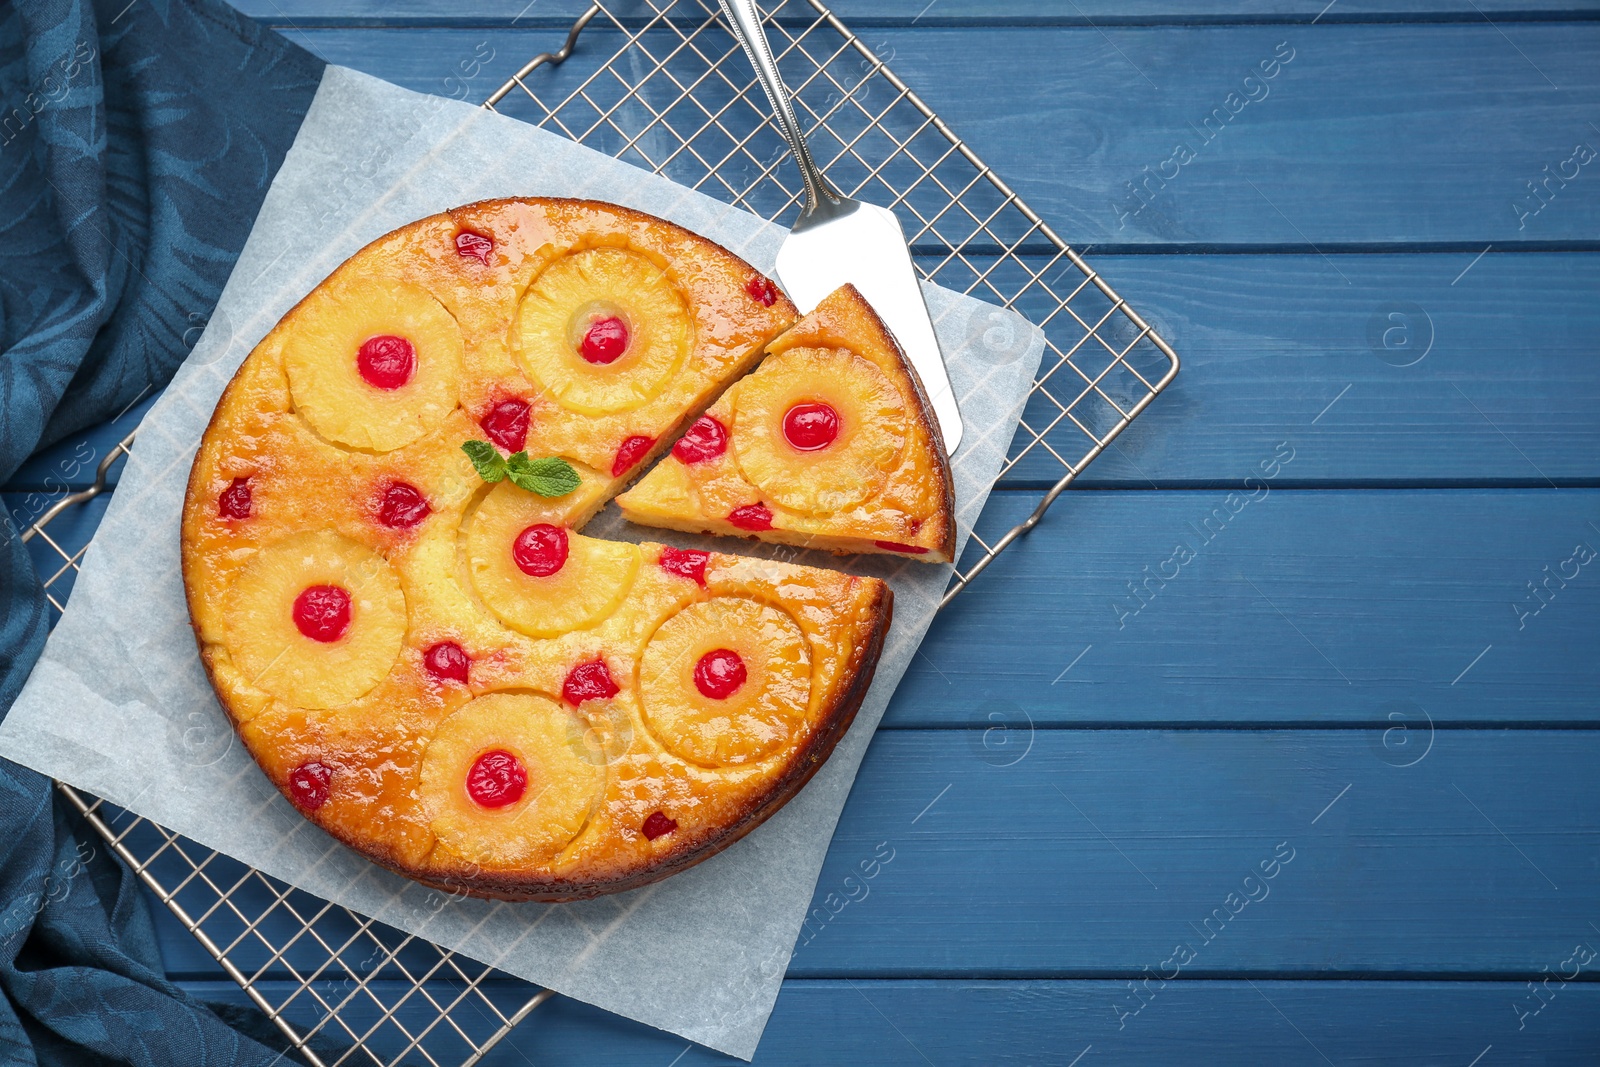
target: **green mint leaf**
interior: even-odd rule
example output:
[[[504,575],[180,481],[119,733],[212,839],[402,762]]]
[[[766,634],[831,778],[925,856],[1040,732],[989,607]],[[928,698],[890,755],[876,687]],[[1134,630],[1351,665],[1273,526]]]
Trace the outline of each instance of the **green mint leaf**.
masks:
[[[509,466],[492,444],[479,440],[470,440],[462,444],[462,450],[469,458],[480,477],[486,482],[492,483],[499,482],[507,476]]]
[[[544,497],[561,497],[580,487],[581,478],[574,468],[565,459],[558,457],[530,459],[525,452],[518,452],[507,461],[507,477],[520,488]]]

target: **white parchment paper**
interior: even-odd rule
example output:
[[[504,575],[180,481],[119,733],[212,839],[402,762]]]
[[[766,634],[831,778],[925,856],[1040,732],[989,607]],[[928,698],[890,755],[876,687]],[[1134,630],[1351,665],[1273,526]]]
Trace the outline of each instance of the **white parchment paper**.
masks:
[[[947,585],[949,568],[877,557],[845,564],[889,579],[895,592],[895,619],[873,683],[852,729],[810,784],[766,824],[719,856],[652,887],[574,905],[511,904],[445,897],[364,861],[303,820],[258,771],[229,726],[204,677],[188,622],[180,575],[179,519],[187,474],[200,437],[227,379],[270,327],[334,267],[371,240],[408,221],[477,199],[519,195],[560,195],[610,200],[662,216],[721,243],[768,272],[785,231],[749,214],[533,127],[459,102],[417,94],[343,68],[330,67],[201,341],[141,426],[138,441],[74,587],[69,606],[0,732],[0,754],[113,802],[321,897],[544,986],[745,1059],[752,1057],[775,1000],[835,826],[866,746]],[[961,544],[988,495],[1042,354],[1044,337],[1022,317],[966,297],[929,286],[926,293],[967,429],[954,469]],[[602,536],[690,541],[628,526],[610,506],[588,528]]]

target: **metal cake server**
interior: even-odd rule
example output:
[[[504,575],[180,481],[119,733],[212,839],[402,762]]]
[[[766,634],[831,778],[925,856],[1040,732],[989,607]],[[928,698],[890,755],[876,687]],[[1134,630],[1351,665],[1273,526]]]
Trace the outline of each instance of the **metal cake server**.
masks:
[[[804,210],[777,255],[777,273],[784,288],[803,313],[811,310],[827,295],[845,283],[853,283],[888,326],[922,380],[949,455],[956,452],[964,428],[900,222],[891,210],[845,197],[829,184],[812,159],[788,92],[782,81],[754,0],[719,0],[770,104],[800,170],[805,192]]]

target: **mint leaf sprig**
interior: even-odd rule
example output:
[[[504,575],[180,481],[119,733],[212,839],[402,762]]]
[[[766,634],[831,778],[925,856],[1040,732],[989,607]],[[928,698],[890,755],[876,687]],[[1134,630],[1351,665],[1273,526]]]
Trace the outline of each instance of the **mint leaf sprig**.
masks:
[[[487,483],[496,483],[507,479],[523,490],[548,498],[564,496],[581,486],[581,477],[568,461],[560,457],[530,458],[525,450],[504,458],[491,443],[479,440],[470,440],[463,443],[462,449],[471,461],[479,476]]]

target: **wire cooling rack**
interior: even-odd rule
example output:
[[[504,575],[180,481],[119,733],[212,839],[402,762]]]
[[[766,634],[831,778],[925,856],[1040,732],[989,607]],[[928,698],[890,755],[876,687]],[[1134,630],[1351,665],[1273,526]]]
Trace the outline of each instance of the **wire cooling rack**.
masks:
[[[1012,542],[1036,524],[1052,503],[1170,382],[1178,371],[1178,357],[1164,340],[888,68],[885,56],[851,31],[818,0],[783,0],[766,15],[767,32],[814,155],[835,186],[852,197],[897,209],[921,273],[936,284],[1017,310],[1047,332],[1047,352],[1000,477],[1041,494],[1029,518],[1014,526],[980,520],[944,600],[946,604]],[[785,225],[793,224],[803,202],[803,190],[753,73],[712,0],[614,0],[595,4],[575,23],[561,51],[536,56],[492,96],[485,105],[544,127]],[[611,56],[584,73],[578,86],[547,103],[534,72],[553,63],[585,64],[574,49],[581,33],[606,41],[594,54]],[[1029,339],[1010,335],[1002,316],[973,326],[995,360],[1020,358]]]
[[[1017,310],[1047,331],[1047,352],[1001,476],[1040,493],[1030,517],[1016,526],[978,527],[947,592],[946,603],[1025,531],[1177,374],[1174,351],[889,69],[884,58],[815,0],[785,0],[767,16],[768,33],[816,156],[835,185],[848,194],[897,209],[923,275],[939,284]],[[319,1067],[353,1064],[473,1065],[552,994],[313,896],[59,782],[60,792],[280,1031],[297,1056]],[[484,106],[535,123],[776,221],[791,222],[803,195],[741,49],[718,20],[714,0],[619,0],[593,5],[576,21],[560,51],[537,55],[491,96]],[[132,434],[103,458],[93,487],[60,499],[22,533],[33,542],[54,618],[60,615],[88,539],[73,527],[97,521],[79,507],[104,492],[108,471],[132,446]],[[611,56],[582,72],[580,85],[546,104],[536,70],[568,61],[583,68],[591,54]],[[971,325],[996,361],[1020,358],[1028,345],[998,317]],[[200,748],[215,742],[209,719],[184,738]],[[602,47],[574,53],[584,31]]]

